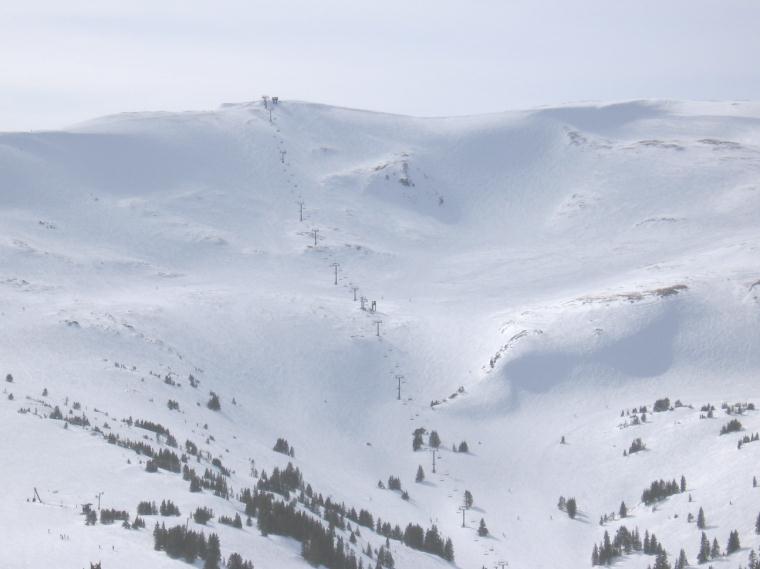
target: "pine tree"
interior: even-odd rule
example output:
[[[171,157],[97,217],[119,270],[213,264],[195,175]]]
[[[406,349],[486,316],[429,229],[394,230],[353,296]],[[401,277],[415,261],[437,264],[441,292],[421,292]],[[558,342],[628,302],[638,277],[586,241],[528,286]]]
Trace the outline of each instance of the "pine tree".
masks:
[[[156,522],[153,533],[154,541],[154,550],[158,551],[162,550],[164,546],[163,542],[163,538],[164,534],[161,527],[159,526],[158,522]]]
[[[625,502],[623,501],[620,506],[619,513],[620,517],[623,518],[627,517],[627,508]]]
[[[712,545],[712,548],[710,552],[710,555],[712,559],[716,559],[716,558],[720,557],[721,553],[719,544],[717,538],[714,538]]]
[[[207,406],[210,410],[215,411],[219,411],[221,407],[220,401],[218,396],[215,392],[210,392],[210,398],[208,402],[207,401]]]
[[[591,561],[592,566],[596,566],[600,564],[599,553],[598,547],[595,543],[592,553],[592,563]]]
[[[443,558],[449,561],[454,561],[454,551],[453,544],[450,538],[447,538],[444,546],[443,553]]]
[[[684,475],[682,475],[680,481],[680,492],[682,493],[686,491],[686,480]]]
[[[606,564],[612,559],[613,555],[613,550],[609,535],[606,529],[603,538],[602,547],[600,551],[600,562]]]
[[[484,518],[481,518],[480,523],[478,530],[478,535],[482,537],[485,537],[489,535],[489,531],[485,523]]]
[[[700,507],[697,518],[697,527],[700,529],[705,529],[705,524],[706,526],[704,512],[702,507]]]
[[[438,431],[433,430],[430,434],[428,443],[430,447],[435,448],[439,448],[441,443],[441,440],[437,432]]]
[[[755,528],[755,532],[756,534],[760,534],[760,513],[759,513],[756,519]]]
[[[708,561],[710,557],[710,544],[706,535],[703,531],[701,535],[700,549],[697,558],[699,564],[702,564]]]
[[[680,551],[679,556],[674,565],[674,569],[686,569],[689,564],[683,547]]]
[[[423,441],[422,434],[418,431],[416,431],[414,435],[413,444],[413,450],[415,451],[419,450],[422,446],[423,445]]]
[[[193,514],[193,518],[196,523],[204,525],[213,518],[213,511],[206,507],[198,507]]]
[[[204,569],[219,569],[219,562],[221,558],[220,545],[220,541],[218,535],[213,533],[208,537]]]
[[[568,515],[571,519],[575,518],[577,511],[577,506],[575,498],[568,498],[566,501],[566,508]]]
[[[660,551],[657,555],[653,569],[670,569],[670,565],[667,559],[667,555],[664,551]]]
[[[726,554],[729,555],[739,550],[741,546],[740,545],[739,535],[737,530],[734,530],[730,533],[726,549]]]
[[[473,497],[469,490],[465,490],[464,495],[464,504],[465,508],[469,509],[472,507],[473,503]]]
[[[416,475],[415,480],[418,483],[424,481],[425,477],[424,471],[421,465],[419,465],[418,468]]]

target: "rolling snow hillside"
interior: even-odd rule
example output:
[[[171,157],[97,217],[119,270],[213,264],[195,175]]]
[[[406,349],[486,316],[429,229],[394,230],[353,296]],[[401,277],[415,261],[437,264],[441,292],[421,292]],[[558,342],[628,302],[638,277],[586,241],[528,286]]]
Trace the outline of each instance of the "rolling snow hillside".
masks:
[[[754,523],[760,511],[760,491],[751,481],[760,471],[760,442],[737,447],[737,440],[760,431],[760,412],[735,403],[760,405],[760,104],[645,102],[560,107],[474,117],[421,119],[282,100],[268,110],[262,102],[225,105],[213,112],[129,113],[102,118],[58,132],[0,133],[0,374],[7,376],[0,405],[2,484],[0,567],[83,567],[100,560],[104,569],[189,566],[153,548],[155,521],[219,534],[223,558],[236,551],[262,569],[307,567],[299,540],[250,527],[229,528],[215,518],[245,513],[238,494],[291,461],[317,493],[393,524],[435,526],[454,543],[454,563],[389,539],[396,568],[483,568],[590,568],[593,546],[623,525],[656,534],[673,564],[681,548],[696,565],[702,530],[687,518],[704,508],[707,537],[725,549],[730,532],[738,529],[742,550],[709,562],[726,569],[746,566],[750,549],[760,546]],[[107,441],[108,434],[172,451],[166,437],[138,427],[129,418],[165,426],[198,474],[208,468],[228,482],[230,498],[189,492],[187,479],[166,469],[146,473],[146,456]],[[183,514],[178,518],[145,515],[146,529],[86,523],[80,507],[101,492],[102,506],[135,513],[139,501],[173,500]],[[678,480],[684,475],[688,488],[653,505],[642,503],[642,491],[657,479]],[[386,538],[364,527],[353,549],[366,568],[376,566],[362,551],[386,545]],[[620,568],[646,568],[656,557],[635,552],[613,559]],[[559,496],[576,497],[579,513],[574,520],[557,507]],[[442,439],[434,474],[427,434],[433,429]],[[187,518],[200,505],[215,510],[206,527]],[[410,498],[377,486],[397,475]],[[296,449],[292,458],[271,450],[281,436]],[[630,516],[599,524],[625,500]],[[746,432],[718,434],[735,417]],[[425,428],[423,448],[412,450],[413,431]],[[668,397],[672,410],[653,412],[654,401]],[[221,410],[207,409],[210,391],[219,395]],[[463,491],[475,497],[462,522]],[[622,456],[639,437],[647,450]],[[476,532],[482,517],[491,532],[486,538]],[[199,457],[187,451],[187,439],[199,446]],[[57,405],[66,421],[49,417]],[[452,452],[464,440],[470,452]],[[335,530],[348,544],[351,531]],[[420,464],[427,478],[414,482]]]

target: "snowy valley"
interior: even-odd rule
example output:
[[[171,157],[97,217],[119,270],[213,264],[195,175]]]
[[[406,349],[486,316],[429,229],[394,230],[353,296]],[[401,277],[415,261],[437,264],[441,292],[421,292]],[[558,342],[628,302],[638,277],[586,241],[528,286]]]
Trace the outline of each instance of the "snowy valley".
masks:
[[[712,550],[702,565],[726,569],[747,568],[751,550],[760,550],[760,441],[760,144],[760,104],[651,101],[557,107],[459,118],[415,118],[291,101],[226,104],[209,112],[128,113],[96,119],[59,132],[0,133],[0,401],[3,543],[0,567],[178,568],[194,566],[183,558],[196,531],[218,536],[223,564],[235,569],[235,553],[258,569],[306,568],[309,561],[335,567],[578,569],[597,563],[635,569],[678,563],[680,550],[697,566],[703,531]],[[156,523],[174,531],[185,549],[175,550],[153,535]],[[605,533],[621,546],[604,548]]]

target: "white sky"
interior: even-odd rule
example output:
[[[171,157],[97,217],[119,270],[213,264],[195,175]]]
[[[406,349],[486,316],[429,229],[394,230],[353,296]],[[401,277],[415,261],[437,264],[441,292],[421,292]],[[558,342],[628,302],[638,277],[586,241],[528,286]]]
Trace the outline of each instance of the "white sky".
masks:
[[[284,0],[263,2],[259,0],[127,0],[0,0],[0,130],[55,128],[98,115],[129,110],[177,110],[215,108],[221,103],[257,99],[263,92],[289,98],[418,115],[469,114],[575,101],[645,98],[707,99],[760,99],[760,0]]]

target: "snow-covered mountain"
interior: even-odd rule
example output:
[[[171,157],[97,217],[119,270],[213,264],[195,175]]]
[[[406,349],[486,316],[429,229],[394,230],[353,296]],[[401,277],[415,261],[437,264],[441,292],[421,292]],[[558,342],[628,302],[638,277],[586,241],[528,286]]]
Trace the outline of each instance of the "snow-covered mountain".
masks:
[[[153,546],[155,521],[218,534],[224,559],[236,551],[260,569],[306,567],[298,539],[258,532],[256,519],[239,529],[219,523],[218,516],[246,515],[238,494],[292,461],[316,494],[399,525],[435,526],[454,543],[454,563],[388,539],[396,567],[590,568],[592,548],[622,525],[655,534],[674,562],[681,548],[695,565],[702,531],[688,518],[704,508],[707,537],[725,550],[730,531],[738,530],[743,550],[710,562],[735,569],[760,542],[754,530],[760,499],[752,477],[760,474],[760,443],[737,447],[737,439],[760,431],[760,414],[750,408],[721,409],[722,403],[760,403],[760,104],[645,102],[560,107],[463,118],[420,119],[288,101],[225,105],[215,112],[132,113],[102,118],[58,132],[0,133],[0,373],[8,377],[0,404],[2,567],[82,567],[100,560],[104,569],[184,566]],[[108,435],[181,454],[200,476],[207,468],[229,484],[230,499],[188,489],[188,480],[164,468],[146,473],[146,456],[108,441]],[[146,529],[86,523],[80,507],[101,493],[101,507],[128,511],[132,522],[139,501],[173,500],[181,517],[144,516]],[[387,544],[386,538],[363,526],[356,544],[338,526],[338,535],[368,568],[378,563],[361,552]],[[641,500],[653,480],[683,477],[687,489],[652,505]],[[644,568],[656,557],[635,552],[614,559],[621,567]],[[216,517],[204,527],[187,518],[199,506],[212,508]],[[576,498],[579,513],[573,520],[556,506],[560,496]],[[434,429],[442,440],[433,474],[428,435]],[[397,476],[410,498],[377,485]],[[293,458],[271,450],[279,437],[295,448]],[[718,435],[732,417],[740,420],[743,432]],[[598,523],[625,502],[629,517]],[[412,450],[414,429],[425,429],[422,449]],[[668,397],[670,410],[654,413],[653,402]],[[637,437],[647,449],[623,456]],[[220,397],[221,410],[207,408],[211,391]],[[465,489],[475,498],[462,516]],[[491,535],[477,535],[482,517]],[[152,423],[151,432],[128,418]],[[464,440],[470,452],[452,452]],[[427,477],[414,482],[420,464]]]

